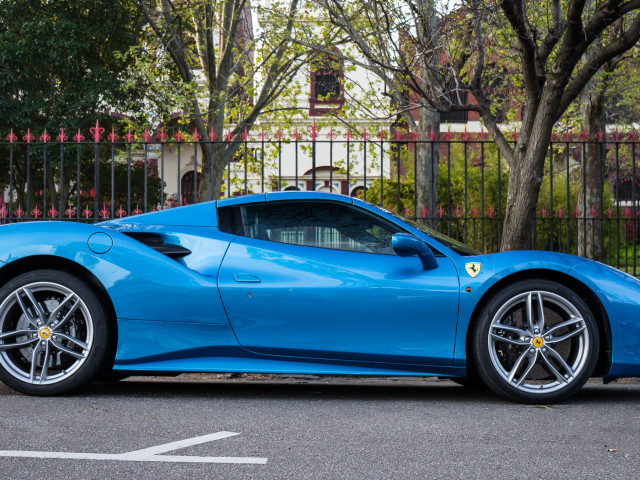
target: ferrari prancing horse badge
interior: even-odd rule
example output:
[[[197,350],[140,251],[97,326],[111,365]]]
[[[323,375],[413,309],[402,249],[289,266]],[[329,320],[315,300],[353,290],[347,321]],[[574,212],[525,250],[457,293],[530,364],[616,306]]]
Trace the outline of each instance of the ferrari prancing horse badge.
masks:
[[[473,278],[477,276],[480,272],[481,268],[481,264],[478,262],[471,262],[473,263],[469,263],[465,264],[465,269],[468,274]]]

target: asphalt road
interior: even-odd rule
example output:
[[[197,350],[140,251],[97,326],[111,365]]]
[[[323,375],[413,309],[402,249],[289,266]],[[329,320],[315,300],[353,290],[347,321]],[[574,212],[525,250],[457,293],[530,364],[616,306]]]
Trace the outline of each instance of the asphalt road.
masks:
[[[0,456],[0,472],[1,479],[213,479],[236,478],[267,479],[433,479],[437,478],[562,479],[640,478],[640,383],[635,380],[605,385],[592,381],[566,404],[537,407],[506,402],[487,392],[469,390],[447,381],[431,379],[332,379],[302,378],[228,379],[223,376],[204,375],[162,379],[132,379],[117,383],[94,383],[75,395],[61,398],[41,398],[19,395],[0,384]],[[193,463],[165,461],[175,456],[188,456],[195,460],[250,461],[262,463]],[[50,458],[84,453],[93,458]],[[217,432],[234,432],[219,434],[220,439],[196,439]],[[16,455],[33,455],[37,458],[23,458]],[[164,446],[181,440],[185,443]]]

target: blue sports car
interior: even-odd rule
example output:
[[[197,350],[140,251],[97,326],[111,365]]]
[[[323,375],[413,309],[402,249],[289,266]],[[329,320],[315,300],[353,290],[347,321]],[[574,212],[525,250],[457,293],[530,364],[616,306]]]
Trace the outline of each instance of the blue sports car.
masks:
[[[640,281],[603,264],[564,254],[535,251],[483,255],[445,236],[357,199],[333,194],[302,192],[282,192],[238,197],[103,222],[96,225],[65,222],[36,222],[0,226],[0,380],[17,391],[37,395],[55,395],[71,391],[108,372],[119,374],[202,372],[249,372],[453,377],[461,382],[482,383],[506,398],[527,403],[555,403],[575,393],[593,375],[609,379],[640,375]]]

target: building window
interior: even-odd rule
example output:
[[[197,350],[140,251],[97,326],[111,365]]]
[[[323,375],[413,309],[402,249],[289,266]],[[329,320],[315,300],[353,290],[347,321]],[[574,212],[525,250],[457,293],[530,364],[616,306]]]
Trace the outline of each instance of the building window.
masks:
[[[196,184],[195,172],[192,170],[182,176],[181,184],[181,188],[182,204],[189,204],[198,202],[198,196],[196,190],[196,186],[200,186],[202,179],[202,174],[198,172],[197,181],[197,185]]]
[[[311,116],[319,116],[338,109],[344,104],[344,62],[342,59],[323,52],[319,52],[314,60],[311,64],[310,77],[310,95],[309,99]],[[338,48],[334,48],[334,52],[338,52]]]
[[[441,122],[458,123],[466,123],[468,120],[468,111],[454,111],[446,113],[441,114]],[[468,103],[468,90],[458,90],[452,89],[447,92],[447,94],[452,105],[462,105]]]

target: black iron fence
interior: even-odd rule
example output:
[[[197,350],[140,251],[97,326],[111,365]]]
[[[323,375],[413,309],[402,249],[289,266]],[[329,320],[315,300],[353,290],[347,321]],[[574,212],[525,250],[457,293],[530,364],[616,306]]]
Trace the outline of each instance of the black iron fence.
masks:
[[[0,143],[0,223],[30,220],[64,220],[92,222],[121,217],[227,196],[282,190],[322,190],[359,197],[431,226],[486,253],[499,250],[508,181],[508,165],[486,133],[445,133],[424,138],[399,132],[351,133],[320,132],[313,127],[306,139],[296,131],[292,135],[257,133],[219,138],[212,133],[206,141],[177,131],[174,136],[127,133],[120,138],[113,131],[102,139],[103,131],[97,124],[88,141],[79,131],[70,137],[62,130],[54,140],[45,130],[37,139],[30,130],[18,137],[12,130]],[[637,162],[638,137],[634,131],[622,134],[617,132],[589,138],[583,133],[554,135],[550,144],[538,205],[533,221],[532,247],[587,256],[638,275],[640,256],[640,179]],[[437,208],[429,209],[417,201],[419,157],[420,145],[439,155]],[[231,144],[238,148],[225,160],[220,191],[201,199],[202,183],[213,181],[214,150]],[[203,155],[202,144],[207,144],[211,156]]]

